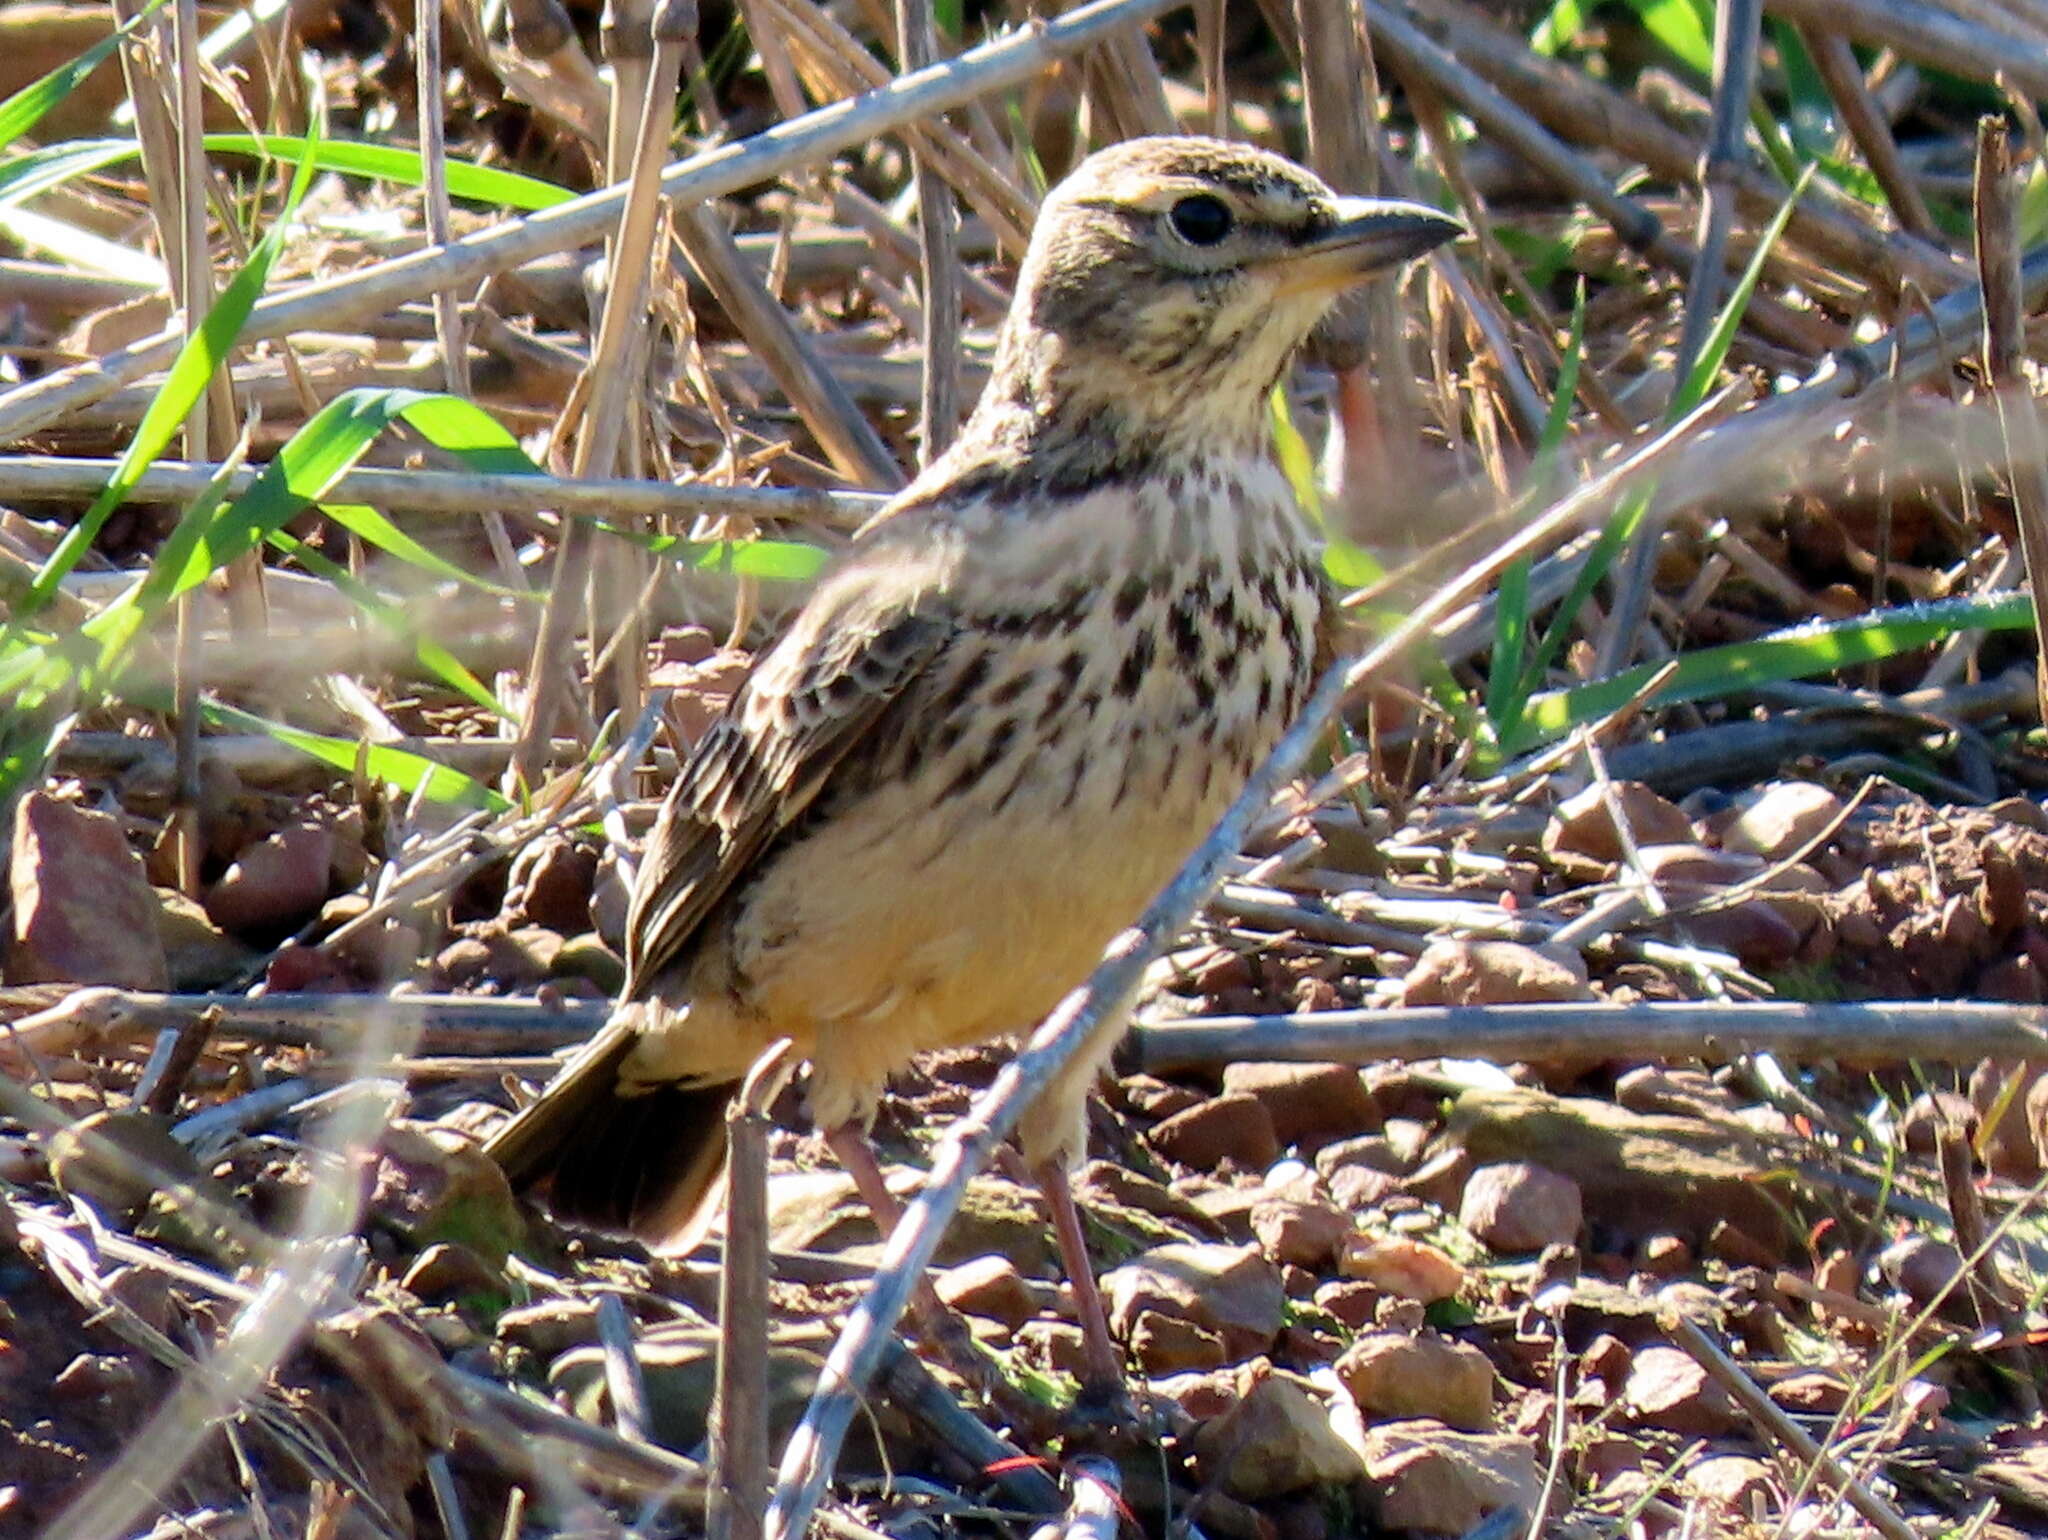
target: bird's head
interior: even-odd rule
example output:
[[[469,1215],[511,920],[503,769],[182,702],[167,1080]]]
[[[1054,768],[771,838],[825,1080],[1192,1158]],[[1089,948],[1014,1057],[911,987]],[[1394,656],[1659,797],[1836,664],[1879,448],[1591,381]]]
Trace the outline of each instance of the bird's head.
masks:
[[[1417,203],[1340,197],[1314,175],[1280,156],[1247,146],[1198,137],[1156,137],[1123,142],[1090,156],[1045,199],[1022,269],[985,407],[1094,415],[1101,426],[1146,436],[1236,437],[1263,422],[1264,398],[1292,355],[1346,288],[1421,255],[1464,231],[1459,221]]]

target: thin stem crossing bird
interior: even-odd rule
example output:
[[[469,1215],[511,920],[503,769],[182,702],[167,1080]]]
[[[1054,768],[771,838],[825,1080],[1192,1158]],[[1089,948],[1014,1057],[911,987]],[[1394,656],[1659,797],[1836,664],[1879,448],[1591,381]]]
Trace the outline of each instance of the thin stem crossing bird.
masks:
[[[1421,205],[1345,198],[1280,156],[1213,139],[1136,139],[1093,154],[1044,201],[983,399],[953,446],[867,524],[685,763],[655,827],[627,919],[628,982],[614,1018],[488,1146],[518,1186],[544,1186],[556,1217],[636,1234],[662,1250],[694,1244],[716,1197],[727,1102],[763,1047],[785,1036],[810,1060],[809,1109],[871,1203],[890,1205],[864,1137],[888,1078],[917,1052],[1027,1030],[1088,972],[1106,943],[1165,883],[1288,724],[1312,682],[1323,593],[1315,539],[1269,450],[1267,397],[1296,352],[1342,290],[1461,234],[1459,222]],[[1025,1156],[1044,1184],[1086,1332],[1090,1389],[1121,1380],[1066,1176],[1085,1148],[1085,1095],[1111,1045],[1105,1040],[1050,1091],[1019,1133]]]

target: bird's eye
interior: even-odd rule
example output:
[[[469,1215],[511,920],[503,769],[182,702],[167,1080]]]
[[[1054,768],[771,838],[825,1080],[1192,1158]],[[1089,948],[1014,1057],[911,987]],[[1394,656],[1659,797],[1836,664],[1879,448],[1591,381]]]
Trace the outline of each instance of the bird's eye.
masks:
[[[1218,244],[1232,231],[1234,221],[1230,209],[1217,197],[1207,194],[1193,194],[1181,199],[1172,206],[1169,217],[1176,232],[1192,245],[1205,247]]]

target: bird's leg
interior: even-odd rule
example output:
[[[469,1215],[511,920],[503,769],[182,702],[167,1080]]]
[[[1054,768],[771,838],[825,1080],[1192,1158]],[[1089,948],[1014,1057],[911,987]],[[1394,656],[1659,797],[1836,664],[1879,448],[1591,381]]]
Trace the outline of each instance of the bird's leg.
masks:
[[[938,1297],[927,1275],[918,1278],[912,1303],[923,1335],[953,1368],[998,1406],[1006,1406],[999,1373],[976,1343],[964,1321]],[[889,1190],[872,1144],[859,1125],[849,1122],[822,1131],[827,1146],[850,1176],[885,1239],[903,1217],[903,1206]]]
[[[823,1130],[823,1138],[836,1159],[852,1178],[863,1202],[870,1210],[885,1239],[902,1217],[903,1207],[888,1187],[872,1144],[858,1124],[848,1122]]]
[[[1124,1364],[1110,1334],[1104,1305],[1093,1271],[1081,1219],[1072,1191],[1065,1162],[1056,1158],[1039,1164],[1033,1172],[1050,1208],[1063,1261],[1072,1288],[1083,1337],[1084,1367],[1081,1400],[1086,1405],[1116,1406],[1125,1398]]]

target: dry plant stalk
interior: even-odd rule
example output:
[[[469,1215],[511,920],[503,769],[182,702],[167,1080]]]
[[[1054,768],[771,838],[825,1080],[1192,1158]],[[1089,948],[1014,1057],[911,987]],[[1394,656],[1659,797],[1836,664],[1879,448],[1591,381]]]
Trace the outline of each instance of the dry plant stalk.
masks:
[[[768,1109],[797,1067],[785,1038],[770,1046],[750,1071],[742,1092],[727,1108],[728,1156],[724,1253],[719,1286],[720,1343],[710,1433],[710,1493],[707,1527],[710,1540],[759,1540],[770,1467],[769,1431],[768,1320],[763,1305],[769,1286]]]
[[[1919,187],[1905,165],[1887,119],[1871,93],[1861,65],[1848,41],[1833,30],[1807,25],[1797,29],[1845,127],[1879,185],[1902,228],[1929,241],[1939,242],[1941,238]]]
[[[1681,336],[1673,369],[1674,380],[1682,383],[1691,376],[1718,314],[1727,283],[1726,260],[1735,217],[1739,169],[1746,160],[1745,133],[1755,86],[1763,0],[1722,0],[1716,9],[1712,114],[1707,148],[1699,169],[1701,196],[1696,259],[1688,277]],[[1669,506],[1654,501],[1642,514],[1615,582],[1613,605],[1597,648],[1595,672],[1602,675],[1617,673],[1634,659],[1649,615],[1658,550],[1669,518]]]
[[[1993,392],[2006,442],[2009,477],[2027,582],[2033,605],[2035,638],[2042,657],[2048,657],[2048,457],[2044,457],[2039,409],[2025,371],[2025,299],[2022,286],[2015,186],[2007,125],[2002,118],[1987,116],[1979,122],[1975,184],[1975,240],[1984,304],[1984,362],[1987,382]],[[2037,697],[2043,721],[2048,721],[2048,668],[2037,670]]]
[[[682,68],[681,16],[691,0],[664,0],[652,23],[654,45],[617,235],[612,244],[608,290],[590,363],[563,411],[555,440],[558,451],[565,437],[573,436],[570,473],[578,479],[614,474],[625,439],[634,383],[629,361],[637,355],[658,221],[661,174]],[[557,714],[570,689],[575,618],[584,605],[590,568],[591,532],[574,523],[565,524],[528,675],[528,691],[509,775],[517,786],[535,786]]]
[[[1781,1444],[1823,1479],[1886,1540],[1917,1540],[1917,1533],[1896,1509],[1855,1477],[1801,1427],[1776,1406],[1765,1391],[1691,1319],[1675,1314],[1666,1323],[1677,1343],[1727,1392],[1767,1439]]]

